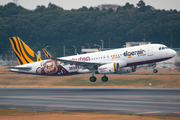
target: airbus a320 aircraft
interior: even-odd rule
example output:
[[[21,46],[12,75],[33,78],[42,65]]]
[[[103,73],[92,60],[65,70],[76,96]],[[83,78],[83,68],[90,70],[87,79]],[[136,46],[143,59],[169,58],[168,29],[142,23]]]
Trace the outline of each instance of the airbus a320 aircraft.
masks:
[[[156,68],[155,67],[155,63],[158,62],[169,59],[175,56],[176,52],[173,50],[168,48],[164,45],[160,44],[150,44],[132,47],[115,49],[111,50],[91,53],[85,54],[76,55],[65,57],[59,57],[55,58],[51,57],[47,60],[43,60],[34,52],[18,37],[11,37],[13,38],[9,38],[18,61],[19,65],[11,68],[11,71],[16,72],[32,74],[45,75],[57,75],[55,76],[69,75],[89,73],[93,73],[90,79],[91,82],[95,82],[97,78],[93,75],[95,74],[104,74],[104,76],[100,79],[104,82],[108,82],[108,78],[105,74],[118,74],[134,72],[136,71],[136,66],[139,65],[152,63],[154,69],[153,72],[156,73],[158,72]],[[45,53],[48,54],[47,50]]]

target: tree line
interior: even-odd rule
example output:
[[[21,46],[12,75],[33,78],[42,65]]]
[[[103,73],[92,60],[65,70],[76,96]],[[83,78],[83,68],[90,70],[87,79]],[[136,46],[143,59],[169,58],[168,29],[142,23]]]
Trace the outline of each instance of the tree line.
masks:
[[[78,9],[65,10],[61,7],[54,4],[49,3],[48,7],[42,6],[37,6],[35,10],[27,10],[21,6],[17,6],[13,3],[9,3],[3,6],[0,6],[0,54],[5,54],[12,49],[10,46],[9,37],[17,36],[21,38],[27,45],[35,51],[41,50],[41,47],[49,46],[47,50],[54,56],[63,56],[63,43],[66,47],[66,55],[70,55],[74,54],[74,50],[73,45],[76,47],[79,54],[82,46],[88,47],[87,43],[93,48],[95,43],[101,45],[101,38],[104,42],[104,49],[109,47],[114,48],[124,47],[125,42],[149,41],[148,42],[164,44],[171,48],[180,47],[180,12],[176,10],[162,10],[156,9],[152,6],[146,5],[144,1],[140,0],[137,4],[137,8],[133,4],[127,3],[123,6],[118,6],[116,10],[111,8],[107,9],[100,9],[96,7],[92,7],[88,8],[84,6]]]

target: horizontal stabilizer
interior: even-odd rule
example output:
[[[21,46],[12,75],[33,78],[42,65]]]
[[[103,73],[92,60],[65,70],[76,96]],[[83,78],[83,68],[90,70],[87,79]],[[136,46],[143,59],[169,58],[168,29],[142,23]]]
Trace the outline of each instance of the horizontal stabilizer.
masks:
[[[13,69],[24,70],[31,70],[31,67],[6,67],[9,69]]]

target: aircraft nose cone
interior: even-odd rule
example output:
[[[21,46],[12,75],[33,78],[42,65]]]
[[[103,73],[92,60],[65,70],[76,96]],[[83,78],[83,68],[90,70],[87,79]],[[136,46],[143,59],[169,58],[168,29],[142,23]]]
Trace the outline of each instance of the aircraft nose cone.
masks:
[[[171,49],[171,52],[170,53],[173,58],[176,54],[176,51]]]

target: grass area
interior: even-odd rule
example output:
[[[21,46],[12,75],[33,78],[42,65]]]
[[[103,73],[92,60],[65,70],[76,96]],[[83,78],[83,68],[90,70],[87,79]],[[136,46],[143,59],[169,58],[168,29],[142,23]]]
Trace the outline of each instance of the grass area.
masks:
[[[0,87],[51,87],[110,87],[131,88],[180,88],[180,75],[179,77],[180,72],[176,70],[159,69],[159,75],[155,74],[152,73],[152,70],[148,70],[138,69],[137,72],[129,74],[120,75],[112,74],[106,75],[110,78],[108,82],[102,82],[100,77],[104,76],[99,74],[94,75],[97,77],[97,81],[93,83],[89,81],[90,74],[67,76],[46,76],[36,75],[16,74],[10,74],[13,72],[7,72],[7,68],[6,70],[3,66],[0,66],[0,73],[4,73],[0,74]],[[175,75],[173,76],[163,76],[165,75]],[[150,83],[153,85],[149,86],[149,84]],[[152,74],[154,75],[149,75]]]
[[[109,81],[107,82],[102,82],[101,79],[102,75],[96,75],[97,79],[97,81],[93,83],[89,81],[89,76],[90,78],[91,74],[82,75],[68,76],[43,76],[31,75],[27,75],[21,74],[23,75],[7,75],[9,76],[4,75],[0,75],[0,86],[3,87],[13,86],[22,87],[61,87],[65,86],[72,87],[119,87],[124,88],[122,87],[137,88],[149,88],[147,87],[156,88],[180,88],[180,76],[166,76],[158,75],[154,76],[150,75],[124,75],[109,75]],[[149,86],[149,84],[150,83],[153,85]]]
[[[0,109],[0,114],[5,113],[38,113],[36,111],[32,111],[18,110],[12,110]]]

